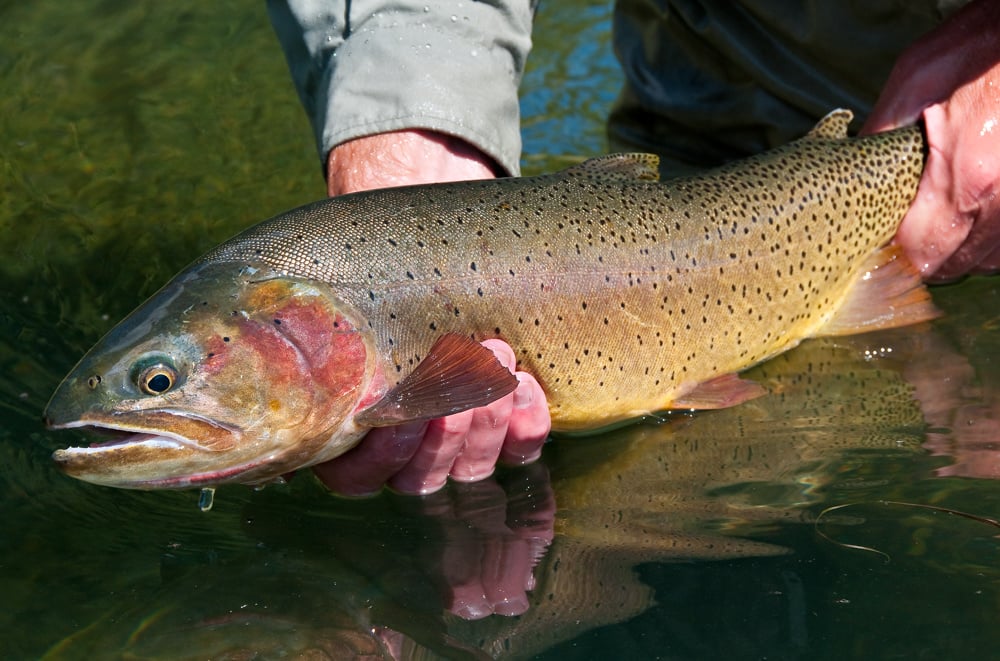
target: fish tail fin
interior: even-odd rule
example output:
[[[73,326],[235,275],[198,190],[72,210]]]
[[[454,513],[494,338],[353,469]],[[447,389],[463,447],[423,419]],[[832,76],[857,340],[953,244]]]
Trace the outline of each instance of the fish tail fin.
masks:
[[[933,319],[940,316],[940,311],[934,306],[929,292],[923,283],[918,272],[897,244],[884,247],[872,255],[860,271],[844,303],[836,312],[814,335],[821,336],[851,335],[877,330],[899,327]]]

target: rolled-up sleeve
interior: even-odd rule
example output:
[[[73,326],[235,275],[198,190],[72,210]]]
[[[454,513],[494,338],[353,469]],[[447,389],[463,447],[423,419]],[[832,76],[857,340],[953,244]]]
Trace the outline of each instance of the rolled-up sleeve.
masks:
[[[268,0],[268,10],[302,102],[312,122],[321,161],[334,146],[356,137],[404,129],[429,129],[460,137],[494,158],[510,174],[518,175],[521,145],[518,88],[531,45],[530,32],[535,0],[515,0],[412,2],[408,0]]]

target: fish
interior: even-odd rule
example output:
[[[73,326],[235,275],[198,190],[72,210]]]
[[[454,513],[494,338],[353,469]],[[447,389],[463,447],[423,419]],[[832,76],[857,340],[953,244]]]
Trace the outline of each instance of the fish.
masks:
[[[855,139],[846,135],[851,111],[835,110],[797,141],[699,175],[659,182],[655,155],[621,154],[598,157],[549,175],[381,189],[321,200],[266,220],[216,247],[185,269],[98,342],[59,385],[44,412],[48,428],[109,431],[110,441],[57,450],[52,457],[65,474],[93,483],[137,489],[208,487],[227,483],[262,484],[344,453],[373,428],[432,418],[487,404],[514,390],[517,380],[478,342],[499,337],[513,346],[520,368],[536,376],[547,397],[554,433],[592,432],[668,410],[726,408],[763,395],[766,390],[738,373],[788,350],[808,337],[845,335],[918,323],[938,314],[916,270],[890,240],[914,197],[925,162],[926,142],[919,125]]]

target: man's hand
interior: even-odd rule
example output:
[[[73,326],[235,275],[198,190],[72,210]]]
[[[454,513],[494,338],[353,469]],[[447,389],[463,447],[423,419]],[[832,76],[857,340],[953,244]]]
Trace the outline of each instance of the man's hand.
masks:
[[[966,6],[929,34],[917,41],[899,58],[863,132],[872,133],[915,122],[923,115],[929,146],[928,160],[916,197],[895,238],[926,279],[948,280],[970,273],[992,272],[1000,268],[1000,83],[1000,4],[989,0],[979,0]]]
[[[327,167],[328,195],[333,196],[365,190],[406,185],[492,178],[501,173],[499,166],[488,156],[463,140],[445,134],[415,129],[371,135],[340,144],[328,152]]]
[[[441,488],[449,476],[458,481],[469,482],[483,479],[491,475],[498,460],[511,464],[525,464],[537,459],[551,426],[545,395],[534,377],[524,372],[514,372],[514,354],[509,345],[498,340],[487,340],[483,344],[495,352],[498,358],[520,381],[513,393],[486,406],[434,420],[372,430],[355,448],[331,461],[315,466],[314,471],[329,489],[344,495],[360,496],[376,493],[386,484],[403,494],[429,494]]]
[[[551,426],[545,395],[532,375],[516,371],[514,350],[501,340],[488,340],[482,343],[496,353],[498,360],[516,376],[520,384],[513,393],[484,407],[427,422],[419,422],[372,430],[352,451],[314,468],[316,474],[331,490],[348,496],[373,494],[387,484],[401,493],[428,494],[442,488],[448,477],[465,482],[480,480],[492,474],[497,461],[520,465],[537,459]],[[495,177],[498,168],[490,158],[461,139],[428,131],[412,130],[367,136],[335,147],[328,156],[328,192],[333,195],[390,186]]]

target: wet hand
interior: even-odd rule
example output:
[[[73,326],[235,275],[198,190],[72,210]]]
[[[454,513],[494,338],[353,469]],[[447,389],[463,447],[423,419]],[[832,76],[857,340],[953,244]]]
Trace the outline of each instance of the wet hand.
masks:
[[[518,377],[519,384],[514,392],[486,406],[434,420],[374,429],[354,448],[340,457],[314,467],[315,473],[328,488],[343,495],[359,496],[377,493],[386,483],[398,492],[410,494],[430,494],[443,487],[449,476],[458,481],[471,482],[491,476],[497,461],[516,465],[532,462],[538,458],[551,426],[545,395],[537,381],[528,373],[515,371],[514,351],[501,340],[488,340],[482,343],[492,350],[500,362]]]
[[[916,197],[895,238],[928,280],[948,280],[970,273],[982,273],[1000,270],[1000,85],[1000,51],[996,46],[1000,33],[1000,4],[986,0],[971,3],[907,50],[897,62],[863,132],[882,131],[924,119],[929,147],[928,159]]]

